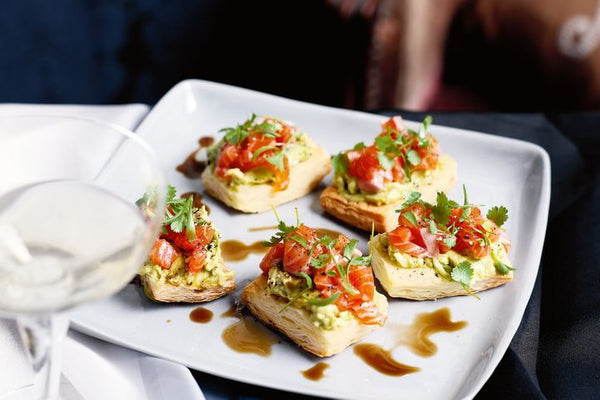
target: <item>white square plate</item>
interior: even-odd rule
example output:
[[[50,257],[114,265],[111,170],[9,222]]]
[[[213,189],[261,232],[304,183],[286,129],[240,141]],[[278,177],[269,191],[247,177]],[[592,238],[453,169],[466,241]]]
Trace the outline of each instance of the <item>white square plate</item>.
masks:
[[[434,125],[430,130],[439,140],[443,150],[458,161],[458,184],[450,195],[461,200],[460,184],[466,184],[470,200],[476,204],[503,205],[509,209],[510,217],[506,226],[513,245],[510,256],[516,267],[514,282],[480,294],[481,301],[469,296],[422,302],[390,300],[389,318],[385,327],[378,329],[364,341],[388,347],[394,343],[398,325],[409,325],[417,314],[448,307],[454,321],[465,320],[468,327],[453,333],[437,333],[432,338],[439,350],[433,357],[422,358],[399,346],[393,354],[398,361],[421,368],[420,372],[400,377],[383,376],[365,364],[349,349],[327,360],[331,365],[322,381],[306,380],[299,372],[314,365],[317,360],[286,341],[274,346],[270,357],[237,353],[222,343],[221,332],[235,320],[218,316],[231,305],[231,298],[227,297],[206,305],[216,314],[209,324],[195,324],[188,319],[194,305],[167,305],[153,304],[145,298],[140,288],[130,285],[111,299],[84,307],[74,313],[72,326],[89,334],[135,349],[182,363],[192,368],[236,380],[301,393],[346,399],[385,398],[457,399],[473,397],[489,377],[506,350],[519,324],[536,279],[546,227],[550,193],[550,164],[546,152],[538,146],[526,142]],[[359,141],[372,141],[385,117],[309,104],[206,81],[184,81],[173,88],[154,108],[137,131],[155,149],[163,163],[169,180],[181,192],[202,190],[201,181],[185,179],[175,168],[196,146],[199,136],[215,135],[219,129],[241,122],[252,112],[289,120],[320,143],[332,154],[347,148]],[[223,240],[236,239],[249,243],[267,238],[272,232],[249,232],[248,228],[274,225],[275,219],[271,212],[247,215],[230,210],[211,198],[205,198],[211,209],[211,215],[221,232]],[[324,215],[318,203],[319,189],[308,196],[279,207],[281,217],[291,222],[297,206],[303,221],[309,226],[331,228],[360,239],[360,248],[366,252],[368,237]],[[253,255],[243,261],[229,264],[236,272],[236,281],[239,289],[259,274],[260,255]]]

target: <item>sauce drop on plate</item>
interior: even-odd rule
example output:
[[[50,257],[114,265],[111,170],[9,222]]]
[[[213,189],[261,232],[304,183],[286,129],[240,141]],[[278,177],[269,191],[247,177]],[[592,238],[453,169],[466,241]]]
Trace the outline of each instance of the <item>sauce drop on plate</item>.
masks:
[[[227,310],[221,314],[220,313],[220,317],[226,318],[233,317],[241,318],[241,312],[238,308],[238,306],[234,304]]]
[[[319,362],[312,367],[306,370],[302,371],[301,371],[304,377],[310,380],[317,381],[323,378],[324,376],[324,372],[329,366],[329,364],[323,362]]]
[[[253,353],[265,357],[271,355],[271,346],[279,341],[276,337],[254,321],[243,316],[239,321],[229,326],[223,331],[222,336],[223,341],[232,349],[241,353]]]
[[[418,314],[411,325],[401,327],[398,337],[397,344],[407,346],[414,353],[420,356],[427,357],[433,356],[437,351],[437,345],[430,340],[430,335],[440,332],[453,332],[462,329],[467,325],[467,321],[461,321],[455,322],[451,321],[450,309],[445,307],[430,313],[424,313]]]
[[[236,240],[228,240],[221,243],[222,249],[222,255],[225,261],[240,261],[246,259],[251,253],[258,254],[264,254],[268,249],[268,247],[263,246],[262,241],[258,241],[248,245],[240,241]]]
[[[274,230],[278,229],[278,226],[276,225],[271,225],[273,226],[256,227],[248,228],[248,231],[251,232],[261,231],[270,230]]]
[[[199,145],[201,148],[205,148],[209,147],[213,145],[215,141],[215,138],[210,136],[202,136],[198,141]]]
[[[176,170],[181,173],[189,179],[195,179],[200,178],[202,173],[206,167],[206,161],[200,161],[196,160],[196,155],[199,150],[194,150],[185,160],[185,161],[176,167]]]
[[[391,352],[382,348],[381,346],[374,344],[366,343],[364,344],[359,344],[354,346],[354,353],[364,361],[365,363],[381,373],[392,376],[401,376],[420,371],[420,368],[400,363],[393,358]]]
[[[191,311],[189,316],[191,321],[198,323],[207,323],[211,321],[213,316],[213,312],[203,307],[198,307]]]

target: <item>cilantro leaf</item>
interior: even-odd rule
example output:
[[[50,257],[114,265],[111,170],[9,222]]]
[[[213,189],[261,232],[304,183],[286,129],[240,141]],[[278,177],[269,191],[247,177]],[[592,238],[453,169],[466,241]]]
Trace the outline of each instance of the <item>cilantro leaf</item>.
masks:
[[[307,302],[312,305],[320,307],[320,306],[324,306],[332,304],[336,302],[340,295],[339,291],[326,298],[318,299],[307,299]]]
[[[422,125],[425,130],[427,130],[431,124],[433,119],[431,115],[427,115],[424,119]]]
[[[389,157],[384,153],[382,152],[378,152],[377,154],[377,158],[381,167],[386,170],[389,170],[393,168],[394,164],[394,160]]]
[[[418,201],[421,197],[421,193],[416,191],[413,191],[408,194],[405,198],[405,202],[401,205],[402,210],[403,209],[413,204]]]
[[[408,151],[406,155],[407,161],[413,166],[417,165],[421,163],[421,158],[419,154],[415,151],[411,149],[411,150]]]
[[[467,220],[471,213],[471,207],[467,205],[468,206],[463,206],[462,210],[461,211],[461,215],[459,219],[460,222]]]
[[[320,255],[316,258],[311,259],[310,264],[310,266],[316,269],[321,269],[325,267],[329,262],[331,258],[330,254],[326,253]]]
[[[361,150],[366,148],[366,144],[365,146],[364,142],[360,142],[356,144],[353,148],[353,150]]]
[[[336,270],[332,269],[326,271],[326,275],[332,277],[336,277],[337,275],[337,274]]]
[[[285,170],[284,161],[284,156],[283,152],[280,152],[270,157],[266,158],[267,162],[268,162],[276,167],[280,170],[283,171]]]
[[[437,193],[436,205],[432,207],[432,212],[433,216],[437,223],[442,225],[446,225],[449,223],[449,219],[451,212],[452,207],[459,206],[455,201],[449,200],[445,193],[441,191]]]
[[[167,199],[165,211],[165,216],[163,220],[163,226],[169,226],[172,231],[176,233],[181,233],[185,230],[186,236],[189,241],[192,241],[196,239],[195,225],[194,213],[195,209],[193,201],[193,196],[190,196],[185,199],[180,198],[176,200],[176,189],[170,185],[167,192]]]
[[[494,265],[496,269],[497,272],[501,275],[507,275],[510,271],[514,271],[515,269],[499,261],[497,261]]]
[[[464,286],[469,287],[471,279],[473,275],[473,270],[470,263],[467,261],[463,261],[457,265],[452,269],[451,276],[452,280],[459,283]]]
[[[451,248],[455,246],[456,244],[456,237],[454,236],[449,236],[451,237],[446,237],[443,241],[443,242],[447,247]]]
[[[345,245],[343,252],[343,256],[349,261],[352,257],[354,251],[358,242],[358,240],[354,239],[352,239],[349,243]]]
[[[388,134],[386,135],[377,137],[375,140],[375,145],[378,150],[384,153],[390,152],[390,149],[394,147],[394,141],[391,136]]]
[[[174,200],[176,196],[176,188],[171,185],[168,185],[167,191],[166,202],[170,202]]]
[[[293,240],[299,244],[304,248],[308,248],[308,244],[306,240],[304,238],[297,234],[293,234],[288,237]]]
[[[416,227],[418,226],[418,222],[415,215],[412,212],[409,211],[402,213],[402,217],[403,216]]]
[[[430,143],[427,137],[427,131],[432,122],[432,117],[428,115],[424,119],[422,124],[417,134],[417,139],[420,147],[428,147]]]
[[[499,206],[501,207],[495,206],[497,207],[492,207],[488,212],[486,216],[487,216],[487,218],[494,222],[498,227],[500,227],[505,223],[508,218],[508,210],[503,206]]]
[[[283,221],[279,221],[278,226],[278,231],[267,241],[263,241],[263,245],[267,247],[271,247],[282,241],[287,235],[297,230],[298,226],[288,225]]]

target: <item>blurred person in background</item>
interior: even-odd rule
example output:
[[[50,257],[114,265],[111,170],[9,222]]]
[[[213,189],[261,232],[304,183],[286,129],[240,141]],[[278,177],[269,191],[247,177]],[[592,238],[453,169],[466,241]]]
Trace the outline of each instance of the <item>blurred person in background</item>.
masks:
[[[598,109],[600,105],[600,0],[424,0],[327,0],[345,19],[362,18],[370,21],[372,28],[366,71],[363,107],[369,109],[391,107],[414,110],[432,109],[451,110],[465,109],[536,110],[575,110]]]

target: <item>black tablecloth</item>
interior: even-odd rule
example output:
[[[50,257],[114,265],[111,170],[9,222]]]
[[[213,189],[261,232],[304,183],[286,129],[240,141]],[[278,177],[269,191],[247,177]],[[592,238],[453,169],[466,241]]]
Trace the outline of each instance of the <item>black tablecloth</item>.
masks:
[[[431,113],[436,124],[462,128],[529,141],[542,146],[550,154],[552,173],[552,191],[549,221],[541,266],[534,290],[519,328],[500,364],[478,395],[477,399],[600,399],[600,173],[600,113],[582,113],[549,115],[535,114],[459,113]],[[208,399],[262,399],[303,398],[301,396],[229,381],[198,372],[193,372]],[[420,121],[426,114],[397,112],[407,119]],[[397,113],[390,110],[381,112],[389,115]]]

